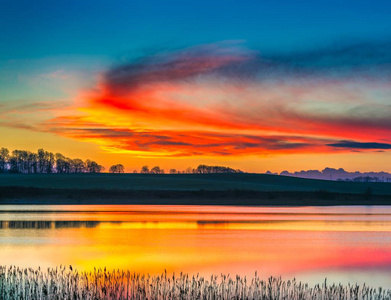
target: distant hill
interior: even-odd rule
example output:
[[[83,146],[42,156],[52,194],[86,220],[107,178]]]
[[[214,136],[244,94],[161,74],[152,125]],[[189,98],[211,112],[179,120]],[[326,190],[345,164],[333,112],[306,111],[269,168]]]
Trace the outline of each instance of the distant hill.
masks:
[[[371,181],[378,182],[391,182],[391,174],[386,172],[348,172],[341,168],[337,169],[327,167],[321,171],[317,170],[303,170],[291,173],[292,172],[285,171],[281,172],[279,175],[294,177],[305,178],[310,179],[333,180]],[[267,171],[266,174],[271,174],[278,175],[278,174]]]

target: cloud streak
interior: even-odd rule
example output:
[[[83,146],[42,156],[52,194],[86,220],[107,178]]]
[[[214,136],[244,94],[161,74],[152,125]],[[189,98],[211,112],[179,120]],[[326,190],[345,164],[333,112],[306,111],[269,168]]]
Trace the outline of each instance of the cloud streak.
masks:
[[[104,145],[111,149],[119,149],[142,152],[163,153],[167,156],[218,155],[247,155],[263,153],[264,154],[280,153],[311,152],[315,149],[321,152],[327,152],[324,141],[313,138],[309,138],[297,136],[259,136],[248,134],[235,134],[211,132],[195,131],[168,130],[162,131],[136,131],[123,128],[117,128],[113,129],[105,128],[75,128],[65,131],[61,128],[52,128],[51,132],[58,133],[58,132],[71,138],[86,140],[101,140],[105,141]]]
[[[334,147],[344,148],[361,149],[380,149],[382,150],[391,149],[391,144],[386,143],[382,143],[372,142],[366,143],[351,141],[342,141],[337,143],[327,144],[327,146]]]

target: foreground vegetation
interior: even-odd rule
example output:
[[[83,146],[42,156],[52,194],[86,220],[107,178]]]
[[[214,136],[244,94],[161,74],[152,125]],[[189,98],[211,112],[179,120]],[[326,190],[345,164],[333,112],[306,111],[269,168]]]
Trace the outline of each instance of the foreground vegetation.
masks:
[[[109,271],[96,268],[93,272],[78,272],[70,268],[60,267],[44,271],[40,269],[23,269],[16,267],[10,267],[0,266],[0,299],[59,299],[85,300],[92,299],[96,300],[103,299],[153,299],[157,300],[186,299],[238,299],[297,300],[301,299],[324,300],[354,300],[368,299],[379,300],[391,299],[391,291],[380,288],[371,288],[364,285],[328,285],[326,281],[322,284],[311,287],[295,280],[283,281],[279,278],[272,277],[265,281],[261,280],[257,275],[250,279],[238,276],[232,278],[228,275],[212,276],[208,279],[198,276],[191,276],[184,274],[168,276],[166,272],[159,276],[142,275],[120,270]]]

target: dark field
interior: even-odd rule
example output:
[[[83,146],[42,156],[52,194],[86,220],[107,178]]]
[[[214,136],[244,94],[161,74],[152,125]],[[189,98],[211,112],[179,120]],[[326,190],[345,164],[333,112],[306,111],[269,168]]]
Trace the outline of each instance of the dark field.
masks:
[[[176,190],[191,191],[206,190],[210,191],[233,190],[274,191],[317,191],[322,190],[331,192],[360,194],[365,192],[369,186],[374,194],[383,195],[391,195],[391,183],[376,183],[346,182],[306,179],[282,176],[261,174],[176,174],[172,175],[164,174],[113,174],[101,173],[98,174],[0,174],[0,186],[11,186],[45,188],[76,189],[137,190]]]
[[[391,205],[391,183],[364,183],[329,181],[259,174],[186,174],[170,175],[130,174],[42,174],[34,175],[14,174],[1,174],[0,179],[0,203],[5,204],[171,204],[260,205]]]

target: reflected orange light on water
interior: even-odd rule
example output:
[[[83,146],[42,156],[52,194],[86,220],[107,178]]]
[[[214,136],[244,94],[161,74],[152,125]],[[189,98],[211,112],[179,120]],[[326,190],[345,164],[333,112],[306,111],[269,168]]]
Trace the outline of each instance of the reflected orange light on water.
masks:
[[[129,269],[135,272],[157,274],[166,271],[206,275],[225,273],[246,275],[250,276],[256,271],[263,277],[271,276],[298,277],[302,274],[337,272],[359,273],[363,270],[391,273],[391,210],[387,208],[286,208],[262,208],[200,207],[192,208],[135,206],[131,207],[108,207],[106,212],[100,207],[67,207],[74,212],[65,212],[61,206],[43,213],[42,208],[4,209],[0,212],[1,227],[0,261],[4,264],[12,264],[25,267],[48,267],[60,265],[70,265],[79,270],[90,270],[96,267],[107,267],[111,269]],[[383,279],[391,286],[391,274]]]

